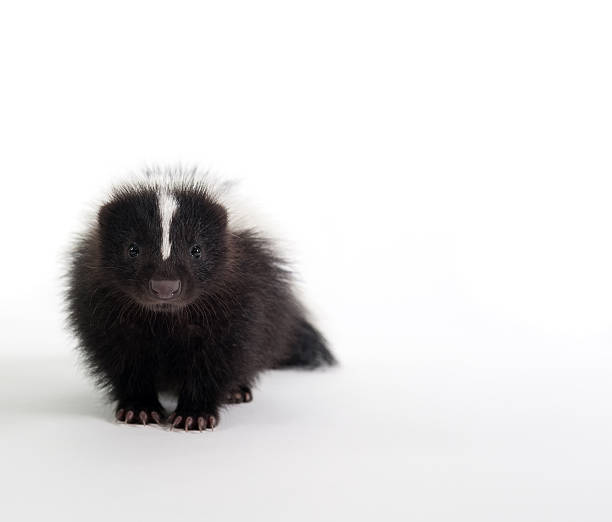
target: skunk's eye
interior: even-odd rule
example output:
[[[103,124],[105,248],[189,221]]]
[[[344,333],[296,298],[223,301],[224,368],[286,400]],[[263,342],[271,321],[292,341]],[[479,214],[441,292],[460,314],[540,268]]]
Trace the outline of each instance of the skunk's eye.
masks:
[[[132,243],[128,249],[128,253],[130,257],[135,257],[139,255],[139,249],[137,245]]]
[[[195,258],[200,258],[201,256],[201,249],[199,245],[194,245],[191,249],[191,255]]]

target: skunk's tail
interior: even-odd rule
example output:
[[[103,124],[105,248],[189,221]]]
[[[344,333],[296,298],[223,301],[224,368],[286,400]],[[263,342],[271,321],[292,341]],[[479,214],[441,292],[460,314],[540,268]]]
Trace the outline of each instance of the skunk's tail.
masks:
[[[306,320],[300,320],[297,326],[296,339],[292,352],[289,357],[278,365],[278,368],[299,367],[310,369],[325,365],[336,365],[337,361],[329,349],[326,341],[320,332]]]

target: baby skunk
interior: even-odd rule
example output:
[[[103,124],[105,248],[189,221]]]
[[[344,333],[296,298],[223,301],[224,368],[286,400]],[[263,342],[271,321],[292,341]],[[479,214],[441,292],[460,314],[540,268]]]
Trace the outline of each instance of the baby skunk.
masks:
[[[107,202],[99,209],[96,223],[76,242],[68,276],[67,300],[69,323],[76,335],[87,366],[98,382],[117,403],[116,416],[118,420],[137,424],[162,423],[163,410],[157,395],[162,391],[179,396],[176,410],[167,418],[172,427],[203,431],[217,426],[221,404],[252,401],[251,387],[258,373],[271,368],[292,367],[314,367],[335,362],[322,336],[310,323],[292,291],[288,272],[269,244],[252,230],[230,230],[227,211],[202,181],[193,176],[166,177],[159,180],[152,178],[115,188]]]

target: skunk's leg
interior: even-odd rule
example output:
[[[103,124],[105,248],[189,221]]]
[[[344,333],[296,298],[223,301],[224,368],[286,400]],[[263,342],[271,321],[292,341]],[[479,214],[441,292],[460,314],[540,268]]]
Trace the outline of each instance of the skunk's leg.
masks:
[[[137,368],[133,367],[123,371],[118,377],[113,385],[113,394],[117,401],[116,416],[118,421],[133,424],[140,424],[145,425],[151,423],[160,424],[165,412],[160,403],[153,379],[146,368]]]
[[[213,430],[219,422],[219,408],[223,395],[218,387],[214,385],[222,380],[220,375],[205,375],[200,372],[194,372],[184,381],[180,391],[176,409],[170,416],[168,420],[172,428],[184,429],[185,431],[194,430],[203,431],[207,429]]]

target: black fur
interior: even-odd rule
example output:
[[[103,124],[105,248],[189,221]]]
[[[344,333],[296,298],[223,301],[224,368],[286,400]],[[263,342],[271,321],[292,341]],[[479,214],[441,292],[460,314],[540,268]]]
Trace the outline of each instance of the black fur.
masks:
[[[222,403],[251,401],[251,387],[260,371],[290,366],[312,367],[335,362],[322,336],[309,322],[291,289],[289,273],[268,242],[251,230],[230,231],[227,212],[201,181],[183,180],[125,185],[115,190],[110,200],[99,209],[96,223],[75,243],[68,279],[67,299],[70,325],[79,339],[79,346],[92,373],[117,403],[117,417],[128,422],[160,422],[161,407],[158,397],[159,392],[175,393],[179,399],[176,410],[170,418],[173,426],[188,429],[214,428]],[[160,188],[169,191],[179,203],[170,228],[172,247],[170,258],[162,260],[160,239],[162,234],[158,198]],[[157,299],[150,287],[151,279],[180,280],[180,296],[169,301]],[[200,258],[191,254],[194,245],[200,246]]]

